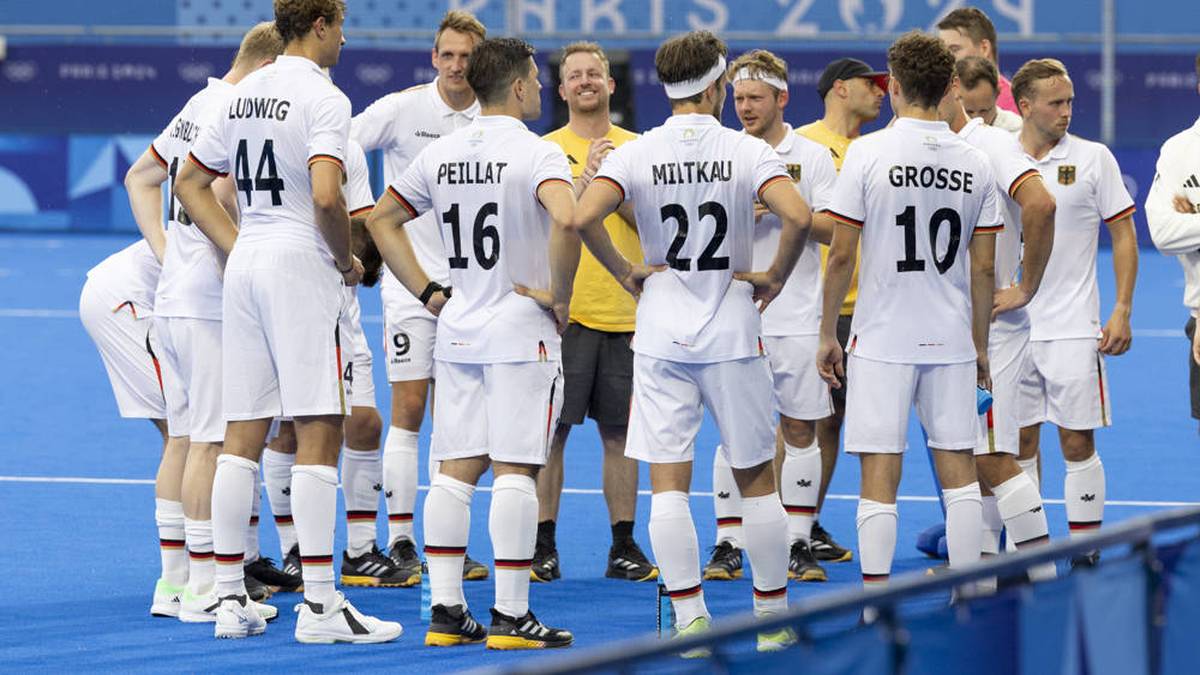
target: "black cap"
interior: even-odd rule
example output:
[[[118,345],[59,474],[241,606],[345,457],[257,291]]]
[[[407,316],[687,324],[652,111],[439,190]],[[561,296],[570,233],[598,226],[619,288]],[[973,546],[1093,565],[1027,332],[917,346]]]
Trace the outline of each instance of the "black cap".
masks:
[[[818,93],[822,101],[831,89],[836,81],[864,77],[874,80],[881,88],[886,90],[888,73],[874,70],[866,63],[860,60],[852,58],[843,58],[831,62],[824,70],[818,82]]]

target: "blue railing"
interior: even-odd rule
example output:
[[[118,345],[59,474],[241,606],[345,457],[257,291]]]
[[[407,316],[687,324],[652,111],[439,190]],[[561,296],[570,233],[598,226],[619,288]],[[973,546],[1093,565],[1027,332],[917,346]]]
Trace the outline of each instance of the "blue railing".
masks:
[[[1200,642],[1193,637],[1200,628],[1200,533],[1189,529],[1200,525],[1200,507],[1156,514],[1126,521],[1085,538],[1075,538],[936,575],[910,574],[894,579],[886,589],[868,592],[857,589],[829,593],[793,606],[787,613],[762,619],[747,615],[720,622],[709,633],[669,642],[650,636],[524,663],[491,672],[549,675],[557,673],[670,671],[856,673],[970,672],[974,675],[993,673],[1160,673],[1195,672],[1200,666]],[[918,597],[942,594],[991,577],[1023,580],[998,594],[921,612],[905,606]],[[1096,567],[1032,586],[1024,582],[1024,571],[1035,564],[1069,559],[1096,549],[1106,550],[1104,560]],[[772,654],[756,654],[751,646],[757,633],[791,627],[802,638],[794,648]],[[678,652],[704,646],[713,654],[703,661],[679,661]],[[853,626],[853,620],[868,606],[879,611],[879,620],[868,626]],[[1128,546],[1126,554],[1111,549]],[[840,619],[843,627],[830,629]]]

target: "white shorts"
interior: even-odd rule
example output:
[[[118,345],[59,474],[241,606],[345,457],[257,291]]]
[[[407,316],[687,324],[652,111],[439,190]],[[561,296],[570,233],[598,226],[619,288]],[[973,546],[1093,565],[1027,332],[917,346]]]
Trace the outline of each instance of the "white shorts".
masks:
[[[349,345],[349,358],[344,366],[343,379],[346,381],[352,407],[376,407],[375,390],[373,379],[373,356],[361,324],[361,308],[357,296],[351,292],[351,301],[342,318],[342,345]]]
[[[1110,426],[1111,422],[1110,400],[1104,360],[1098,349],[1098,340],[1090,338],[1031,342],[1029,356],[1021,378],[1020,426],[1030,426],[1049,421],[1062,429],[1087,430]]]
[[[390,271],[384,275],[381,291],[384,311],[384,349],[387,356],[387,374],[389,382],[397,382],[430,379],[434,372],[434,354],[437,320],[410,292],[396,281],[389,281]]]
[[[171,317],[155,317],[155,326],[162,348],[161,359],[168,363],[177,376],[172,384],[167,384],[164,389],[167,406],[168,434],[173,437],[189,437],[191,441],[202,443],[223,443],[225,431],[222,402],[222,322],[213,320]]]
[[[479,364],[436,361],[437,386],[434,395],[432,459],[439,461],[487,455],[494,461],[518,464],[544,465],[548,455],[550,442],[561,411],[563,396],[563,377],[560,363],[556,361]]]
[[[89,280],[84,286],[80,298],[80,317],[85,329],[97,347],[108,375],[121,418],[166,419],[167,414],[162,382],[174,380],[174,373],[156,356],[161,352],[151,316],[138,317],[136,308],[118,299],[109,298]]]
[[[915,404],[917,415],[928,437],[930,448],[949,450],[972,450],[979,434],[976,395],[977,372],[975,363],[914,365],[874,361],[850,354],[847,372],[847,398],[845,422],[845,449],[852,453],[902,453],[907,447],[907,431],[910,411]]]
[[[979,434],[975,449],[976,456],[1000,453],[1014,455],[1019,454],[1020,407],[1020,380],[1025,368],[1029,350],[1028,332],[1005,333],[1002,339],[993,339],[989,347],[989,363],[992,382],[992,405],[989,411],[979,417]]]
[[[713,418],[719,431],[722,450],[731,467],[740,469],[751,468],[773,459],[775,455],[775,427],[772,411],[772,384],[770,368],[764,356],[714,363],[678,363],[635,353],[630,421],[627,434],[626,456],[650,463],[673,463],[693,461],[695,439],[700,429],[706,407]]]
[[[799,336],[762,336],[763,341],[772,373],[776,405],[775,409],[780,415],[799,420],[818,420],[830,416],[833,412],[829,385],[820,377],[816,365],[816,355],[819,337],[815,335]]]
[[[340,333],[340,316],[346,311],[351,295],[333,265],[316,252],[291,248],[268,249],[263,246],[235,248],[226,267],[223,300],[223,408],[226,421],[254,420],[284,416],[347,415],[351,401],[342,376],[350,347]]]

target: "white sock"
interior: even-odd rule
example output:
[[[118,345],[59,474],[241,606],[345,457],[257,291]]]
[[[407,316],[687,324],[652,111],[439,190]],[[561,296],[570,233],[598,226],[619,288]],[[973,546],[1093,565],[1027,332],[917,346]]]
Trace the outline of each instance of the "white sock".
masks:
[[[1035,486],[1040,491],[1040,481],[1038,469],[1038,456],[1027,459],[1018,459],[1017,462],[1025,474],[1031,479]]]
[[[259,536],[259,529],[262,495],[262,482],[259,472],[256,470],[251,512],[246,533],[245,550],[245,560],[247,564],[256,561],[260,557]]]
[[[494,479],[489,516],[489,532],[494,552],[495,564],[495,609],[509,617],[523,618],[529,609],[530,567],[534,551],[537,529],[538,503],[535,481],[532,477],[518,474],[504,474]]]
[[[342,487],[347,519],[347,537],[346,552],[351,557],[357,557],[371,550],[376,544],[376,524],[379,496],[382,486],[380,453],[378,449],[361,451],[343,448],[341,455]]]
[[[324,606],[334,599],[333,546],[337,507],[337,469],[331,466],[319,465],[295,465],[292,469],[292,489],[294,517],[301,558],[305,600]]]
[[[476,486],[439,474],[434,480],[425,500],[423,518],[425,544],[424,549],[428,569],[432,604],[446,606],[467,605],[462,590],[463,568],[470,528],[470,508]]]
[[[255,478],[258,471],[258,464],[250,459],[230,454],[221,454],[218,458],[213,482],[212,499],[212,525],[216,570],[217,596],[244,595],[244,575],[243,571],[246,530],[252,506]]]
[[[160,542],[161,578],[167,583],[174,586],[184,586],[188,579],[188,557],[185,545],[186,541],[182,502],[156,498],[155,517]]]
[[[184,523],[186,543],[189,557],[189,568],[187,586],[188,590],[194,595],[202,595],[206,593],[212,588],[214,581],[213,529],[211,520],[194,520],[185,517]]]
[[[963,487],[951,489],[943,489],[942,494],[946,512],[946,536],[950,568],[960,567],[979,561],[981,554],[982,522],[982,507],[980,490],[977,481]]]
[[[809,541],[819,495],[822,467],[822,461],[819,447],[815,439],[807,448],[797,448],[785,443],[785,458],[781,467],[781,489],[780,496],[787,514],[788,528],[788,542]]]
[[[388,543],[389,549],[398,539],[405,538],[414,541],[413,518],[418,482],[418,449],[419,433],[390,425],[386,436],[382,463],[383,483],[388,511]]]
[[[286,557],[289,551],[297,544],[291,506],[291,470],[295,460],[295,454],[281,453],[266,447],[262,456],[262,468],[263,480],[276,526],[281,550],[281,559]]]
[[[713,468],[714,509],[717,523],[716,543],[727,541],[736,548],[743,548],[742,537],[742,506],[740,492],[722,447],[718,446],[714,457]]]
[[[787,573],[789,561],[788,517],[776,492],[764,496],[742,499],[743,517],[743,534],[745,546],[752,570],[754,600],[753,605],[755,613],[759,615],[782,613],[787,608]]]
[[[1012,542],[1015,548],[1027,548],[1049,543],[1048,527],[1042,501],[1036,487],[1026,474],[1021,473],[992,489],[996,496],[998,513],[1004,522],[1008,535],[1008,540]],[[1029,577],[1035,581],[1055,578],[1056,572],[1053,562],[1032,567],[1028,571]]]
[[[997,505],[997,497],[993,495],[984,495],[982,499],[982,519],[983,525],[981,545],[981,553],[983,557],[995,556],[999,554],[1001,536],[1005,526]]]
[[[869,587],[884,586],[888,582],[896,545],[898,512],[895,504],[887,504],[860,498],[858,505],[856,518],[858,535],[860,564],[864,586]]]
[[[1068,522],[1071,535],[1075,536],[1096,531],[1101,527],[1106,495],[1106,483],[1104,470],[1098,453],[1094,453],[1091,457],[1079,462],[1066,461],[1066,474],[1064,484],[1064,497]]]
[[[677,630],[684,628],[697,618],[710,617],[705,604],[700,578],[699,547],[694,523],[692,519],[687,492],[671,491],[653,494],[649,524],[649,531],[652,549],[674,609]]]

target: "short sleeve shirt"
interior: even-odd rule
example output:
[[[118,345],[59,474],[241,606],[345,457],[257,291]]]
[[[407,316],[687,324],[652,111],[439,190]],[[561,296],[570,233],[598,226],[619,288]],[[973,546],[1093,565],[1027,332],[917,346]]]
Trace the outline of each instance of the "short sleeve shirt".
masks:
[[[636,353],[676,362],[709,363],[746,358],[760,354],[761,323],[749,283],[733,280],[733,272],[753,270],[754,202],[763,189],[777,181],[792,181],[777,153],[762,140],[725,128],[712,115],[673,115],[663,125],[608,153],[596,177],[633,203],[646,264],[666,264],[668,268],[647,278],[638,306],[633,348]]]
[[[946,123],[900,118],[892,127],[860,138],[852,145],[840,173],[828,211],[838,222],[862,229],[858,301],[852,325],[849,352],[866,359],[903,364],[945,364],[969,362],[976,358],[971,326],[969,243],[975,232],[996,232],[1003,225],[991,164],[983,153],[952,133]]]
[[[357,142],[351,139],[348,144],[346,163],[347,173],[347,180],[343,190],[346,200],[348,212],[352,216],[360,216],[372,210],[375,204],[375,200],[371,192],[369,172],[364,150]]]
[[[88,280],[110,299],[114,311],[123,303],[127,302],[133,305],[136,317],[142,318],[155,315],[155,290],[159,282],[161,265],[145,239],[141,239],[106,258],[87,272]]]
[[[1100,223],[1112,223],[1135,213],[1134,203],[1123,182],[1117,162],[1106,146],[1067,133],[1040,161],[1031,157],[1056,202],[1055,227],[1053,249],[1038,292],[1028,306],[1031,323],[1031,341],[1097,338],[1101,335],[1099,292],[1096,271]]]
[[[440,313],[434,355],[437,360],[464,363],[524,362],[560,358],[560,342],[554,319],[532,300],[513,291],[516,284],[532,288],[550,288],[549,250],[550,218],[537,197],[540,186],[549,181],[561,181],[571,188],[571,175],[561,148],[536,136],[513,116],[480,116],[468,126],[430,144],[388,191],[413,217],[431,211],[437,219],[454,294]]]

